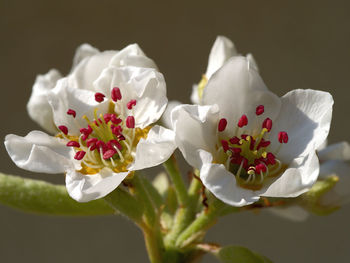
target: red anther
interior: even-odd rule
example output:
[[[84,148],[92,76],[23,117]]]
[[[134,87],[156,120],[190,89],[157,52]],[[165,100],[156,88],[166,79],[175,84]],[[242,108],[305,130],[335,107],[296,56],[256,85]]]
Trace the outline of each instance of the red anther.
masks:
[[[108,149],[107,145],[102,141],[100,140],[99,139],[96,143],[97,148],[102,149],[102,152],[105,153]]]
[[[111,119],[112,123],[116,125],[120,124],[122,121],[122,119],[118,118],[117,118],[115,114],[112,114]]]
[[[240,139],[236,136],[234,137],[233,137],[230,139],[229,140],[231,144],[235,144],[239,145],[240,143]]]
[[[224,152],[225,152],[229,149],[229,145],[227,141],[225,140],[221,140],[221,142]]]
[[[103,117],[106,124],[109,122],[114,114],[108,113],[106,113],[106,115],[105,113]]]
[[[116,136],[120,136],[122,131],[122,127],[120,126],[113,126],[115,127],[111,127],[112,133]]]
[[[68,115],[72,115],[75,119],[76,115],[76,111],[72,110],[74,109],[69,109],[67,112]]]
[[[238,127],[242,128],[243,127],[247,125],[248,123],[248,119],[246,115],[242,115],[238,122]]]
[[[126,119],[126,126],[129,128],[134,128],[135,126],[135,120],[133,116],[128,116]]]
[[[113,156],[116,152],[116,150],[114,149],[110,149],[106,151],[103,155],[103,159],[107,160],[108,159],[112,157],[113,157]]]
[[[260,105],[256,107],[256,115],[258,115],[258,116],[264,113],[264,106],[262,105]]]
[[[58,127],[66,136],[68,133],[68,128],[66,126],[62,125],[58,126]]]
[[[74,141],[69,141],[66,145],[66,146],[71,147],[80,147],[80,144],[78,142]]]
[[[94,123],[98,128],[99,126],[99,125],[97,121],[95,120],[94,119]]]
[[[230,151],[235,154],[240,154],[241,153],[241,149],[239,148],[232,147],[231,146]]]
[[[258,150],[263,147],[264,148],[270,145],[271,142],[263,139],[264,138],[262,138],[257,148],[257,150]]]
[[[91,138],[87,140],[87,147],[89,148],[91,146],[97,145],[96,144],[98,140],[97,138]]]
[[[104,94],[98,92],[96,93],[95,94],[95,100],[100,103],[101,102],[104,100],[105,96]]]
[[[244,157],[242,157],[242,156],[238,154],[235,154],[231,156],[231,163],[241,165],[242,163],[242,167],[246,169],[247,167],[248,169],[248,160]]]
[[[133,107],[134,106],[136,106],[136,100],[133,99],[131,100],[127,103],[127,107],[130,111]]]
[[[272,120],[269,118],[267,118],[263,121],[262,128],[266,128],[268,131],[269,132],[271,130],[272,126]]]
[[[107,144],[107,145],[109,149],[114,149],[114,147],[116,147],[120,150],[122,150],[122,147],[120,143],[116,140],[110,140]]]
[[[89,134],[83,134],[81,138],[82,138],[83,142],[84,141],[89,137]]]
[[[246,134],[242,134],[241,137],[242,139],[247,140],[247,137],[250,136]]]
[[[91,134],[93,130],[92,129],[89,125],[88,128],[82,128],[80,129],[80,133],[88,136],[89,135]]]
[[[267,171],[266,166],[267,165],[265,165],[261,163],[255,166],[256,173],[257,172],[259,174],[262,172],[266,172]]]
[[[220,132],[224,131],[227,125],[227,120],[224,118],[220,119],[220,120],[218,124],[218,131]]]
[[[274,154],[273,155],[270,151],[269,154],[268,152],[266,157],[268,164],[274,165],[275,163],[276,165],[276,162]]]
[[[85,151],[80,151],[76,152],[76,153],[74,157],[74,159],[78,160],[82,160],[84,157],[86,153]]]
[[[120,134],[120,135],[117,136],[118,140],[121,141],[125,140],[125,137],[124,136]]]
[[[255,143],[256,141],[252,138],[254,137],[250,137],[251,139],[249,148],[250,150],[254,150]]]
[[[117,102],[117,100],[121,100],[122,98],[121,92],[119,88],[118,87],[114,87],[111,92],[111,97],[114,102]]]
[[[288,135],[287,132],[282,131],[278,133],[278,141],[281,143],[287,143],[289,138],[288,139]]]

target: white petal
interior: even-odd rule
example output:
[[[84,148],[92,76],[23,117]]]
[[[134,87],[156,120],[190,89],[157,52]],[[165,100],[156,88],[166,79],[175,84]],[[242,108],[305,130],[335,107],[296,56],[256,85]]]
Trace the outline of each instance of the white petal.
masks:
[[[150,130],[146,139],[141,139],[138,144],[136,150],[136,155],[134,161],[128,169],[129,170],[139,170],[159,165],[169,159],[169,158],[176,148],[175,141],[175,134],[172,130],[156,125]]]
[[[96,48],[86,43],[84,43],[77,48],[74,56],[72,69],[73,69],[84,59],[90,57],[99,53],[99,50]]]
[[[207,70],[205,75],[209,79],[212,75],[214,73],[221,67],[223,66],[223,65],[230,57],[238,55],[238,54],[232,41],[229,39],[223,36],[218,36],[215,41],[210,52],[209,57]]]
[[[94,84],[96,86],[96,90],[100,91],[109,97],[112,87],[119,87],[122,95],[122,100],[116,104],[116,112],[117,112],[125,116],[132,115],[135,117],[135,126],[138,127],[143,128],[159,120],[165,109],[167,104],[166,89],[165,81],[163,75],[154,69],[150,68],[144,68],[128,66],[122,68],[110,67],[105,70]],[[138,102],[131,111],[127,109],[127,103],[134,98]]]
[[[267,116],[273,120],[276,118],[281,106],[281,102],[279,98],[268,90],[256,70],[249,66],[249,62],[245,57],[237,56],[228,60],[210,79],[205,89],[204,89],[202,101],[204,105],[218,104],[220,111],[220,118],[226,118],[228,122],[227,128],[228,126],[227,132],[233,133],[240,117],[244,114],[246,114],[248,118],[248,123],[247,130],[257,125],[253,122],[256,118],[255,111],[258,105],[265,105],[265,112],[263,116]]]
[[[340,160],[349,161],[350,159],[350,146],[348,142],[343,141],[335,144],[332,144],[325,148],[319,151],[318,150],[318,155],[321,162],[323,161],[332,160]]]
[[[200,104],[200,101],[198,89],[198,85],[196,84],[195,83],[192,87],[192,91],[191,96],[190,98],[192,103],[195,104]]]
[[[255,59],[251,53],[248,53],[246,56],[247,59],[250,64],[249,63],[249,67],[250,67],[254,68],[258,73],[259,71],[259,69],[257,63]]]
[[[318,153],[322,150],[326,148],[328,145],[328,139],[324,140],[324,141],[317,149]]]
[[[157,69],[157,67],[153,60],[147,57],[138,45],[139,44],[131,44],[126,47],[116,54],[111,60],[109,64],[111,66],[119,67],[126,66],[132,66]]]
[[[176,143],[188,163],[196,168],[200,168],[201,160],[199,156],[199,148],[209,152],[215,152],[215,148],[217,141],[217,136],[218,110],[216,106],[183,105],[181,105],[174,108],[171,117],[176,139]]]
[[[34,172],[51,173],[61,173],[74,166],[73,160],[74,154],[74,150],[70,147],[65,146],[65,142],[61,139],[47,135],[47,134],[40,131],[32,131],[27,136],[23,137],[10,134],[5,137],[5,147],[11,158],[18,167]],[[79,168],[78,164],[76,167]]]
[[[47,131],[54,134],[57,130],[54,124],[52,111],[47,99],[47,94],[50,90],[54,88],[58,79],[62,78],[62,76],[57,70],[53,69],[44,75],[38,75],[33,86],[31,96],[29,100],[27,105],[27,109],[29,116],[43,128]]]
[[[224,202],[230,205],[239,207],[247,205],[255,202],[259,200],[259,192],[245,189],[237,185],[235,176],[231,173],[221,164],[216,164],[212,163],[212,157],[210,153],[200,150],[199,154],[202,160],[202,165],[200,169],[200,176],[201,180],[207,189],[212,193],[219,199]]]
[[[309,216],[310,215],[308,211],[307,211],[301,207],[294,205],[290,205],[292,206],[280,207],[272,207],[268,209],[267,210],[271,213],[289,220],[297,222],[301,222],[306,220]]]
[[[99,173],[90,175],[92,174],[85,175],[73,170],[68,171],[66,177],[66,187],[69,194],[72,198],[79,202],[86,202],[100,198],[104,197],[115,189],[125,178],[128,174],[128,172],[117,173],[113,173],[109,168],[103,168]]]
[[[309,190],[316,180],[319,174],[319,164],[317,156],[314,152],[306,156],[301,156],[293,160],[285,172],[279,177],[269,186],[266,187],[266,191],[261,196],[274,197],[295,197]]]
[[[109,62],[114,55],[117,54],[117,51],[104,51],[91,56],[85,57],[79,64],[75,66],[73,70],[69,76],[69,84],[71,87],[88,90],[94,90],[93,82],[97,79],[103,70],[108,67]]]
[[[173,126],[171,122],[171,113],[173,109],[177,106],[181,104],[179,101],[170,101],[167,105],[167,106],[160,120],[160,123],[165,127],[171,129],[173,129]]]
[[[333,160],[325,162],[321,165],[320,170],[320,178],[323,179],[328,176],[336,174],[339,178],[339,180],[333,188],[322,197],[322,204],[327,205],[342,205],[350,203],[350,166],[348,163],[338,160]]]
[[[84,127],[87,128],[88,124],[83,118],[84,114],[92,121],[94,118],[94,112],[95,108],[98,108],[97,114],[108,112],[107,111],[109,103],[107,99],[103,103],[99,103],[95,101],[95,92],[89,91],[90,90],[77,89],[68,85],[67,77],[59,80],[56,86],[53,90],[48,93],[48,99],[52,109],[54,117],[54,121],[57,127],[61,125],[67,126],[70,135],[80,135],[79,129]],[[76,118],[70,115],[67,115],[67,109],[72,109],[76,111]]]
[[[279,143],[277,139],[278,132],[285,131],[288,133],[289,139],[288,143],[282,146],[278,156],[284,163],[288,163],[299,155],[306,155],[320,146],[328,136],[332,114],[333,97],[327,92],[312,90],[293,90],[282,97],[282,106],[278,117],[274,123],[271,132],[271,148],[276,150],[279,146]]]

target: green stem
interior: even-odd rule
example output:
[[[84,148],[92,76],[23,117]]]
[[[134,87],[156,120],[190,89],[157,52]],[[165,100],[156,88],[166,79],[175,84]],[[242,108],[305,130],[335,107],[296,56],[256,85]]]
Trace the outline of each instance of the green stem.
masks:
[[[127,217],[134,222],[139,225],[141,224],[142,220],[143,209],[139,202],[130,194],[126,191],[124,190],[120,187],[118,187],[118,188],[105,197],[104,200],[117,212],[119,212]]]
[[[144,228],[143,226],[143,231],[146,247],[148,253],[149,259],[151,263],[162,263],[163,259],[164,245],[163,245],[161,233],[159,232],[159,228],[155,227],[156,228],[150,228],[146,226]]]
[[[192,179],[191,183],[189,187],[188,193],[190,201],[190,203],[195,209],[197,204],[200,196],[200,194],[199,192],[202,186],[202,184],[199,178],[199,172],[197,169],[194,171],[194,175]]]
[[[165,243],[168,248],[174,247],[177,238],[180,233],[186,228],[193,218],[195,211],[193,211],[193,207],[191,204],[189,195],[178,167],[174,156],[173,156],[163,164],[164,165],[173,183],[177,197],[179,205],[175,217],[174,224],[171,230],[168,234],[165,239]]]
[[[178,201],[180,206],[184,206],[188,204],[189,197],[187,191],[187,190],[180,172],[175,159],[174,155],[173,155],[164,163],[164,167],[165,167],[174,185],[177,196]]]
[[[218,217],[220,213],[221,209],[224,205],[223,203],[216,199],[214,199],[212,203],[209,205],[209,209],[203,211],[179,236],[176,241],[176,246],[181,247],[187,245],[188,241],[194,241],[191,239],[195,239],[198,237],[214,223]]]
[[[157,218],[156,209],[157,209],[152,201],[152,199],[145,186],[144,179],[143,177],[135,173],[135,174],[132,180],[132,185],[133,183],[136,198],[143,206],[144,210],[145,220],[149,227],[153,227],[157,225]]]

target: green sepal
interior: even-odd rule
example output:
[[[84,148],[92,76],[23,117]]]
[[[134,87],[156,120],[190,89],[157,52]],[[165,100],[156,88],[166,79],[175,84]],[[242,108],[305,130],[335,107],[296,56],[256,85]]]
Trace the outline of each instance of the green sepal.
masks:
[[[93,201],[86,203],[80,203],[72,199],[67,192],[65,186],[52,184],[44,181],[24,178],[10,175],[0,174],[0,203],[22,211],[41,214],[54,215],[77,216],[106,215],[115,214],[114,210],[102,199]]]
[[[263,256],[256,253],[246,248],[238,246],[226,246],[212,253],[222,262],[225,263],[272,263],[272,261]]]
[[[339,181],[339,177],[335,175],[331,175],[322,180],[318,180],[312,187],[309,191],[302,195],[301,205],[310,212],[320,216],[328,215],[338,210],[339,208],[338,204],[330,205],[326,205],[322,204],[322,197],[334,187]]]

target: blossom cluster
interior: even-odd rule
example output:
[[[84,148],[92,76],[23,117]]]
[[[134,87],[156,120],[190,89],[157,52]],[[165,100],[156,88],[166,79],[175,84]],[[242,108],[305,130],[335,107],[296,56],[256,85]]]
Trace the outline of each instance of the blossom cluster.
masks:
[[[11,134],[6,136],[5,145],[10,156],[17,166],[30,171],[55,174],[65,173],[66,186],[70,196],[80,202],[86,202],[106,196],[136,171],[161,164],[178,148],[187,162],[199,171],[200,179],[207,190],[224,203],[238,207],[251,204],[263,197],[297,197],[308,191],[316,181],[334,173],[341,177],[349,170],[346,163],[350,158],[350,147],[346,142],[324,148],[329,131],[332,115],[333,97],[326,91],[294,89],[280,98],[268,89],[259,74],[258,65],[251,54],[244,56],[239,54],[229,39],[218,36],[211,51],[207,69],[200,82],[193,86],[191,98],[193,104],[167,103],[165,80],[153,60],[147,57],[137,44],[130,45],[119,51],[100,51],[86,43],[77,49],[70,73],[65,77],[55,69],[37,77],[27,107],[30,117],[47,132],[33,131],[23,137]],[[347,191],[342,191],[336,198],[348,196]],[[344,183],[338,184],[345,187],[350,179],[344,179]]]

